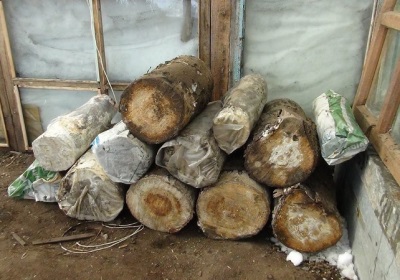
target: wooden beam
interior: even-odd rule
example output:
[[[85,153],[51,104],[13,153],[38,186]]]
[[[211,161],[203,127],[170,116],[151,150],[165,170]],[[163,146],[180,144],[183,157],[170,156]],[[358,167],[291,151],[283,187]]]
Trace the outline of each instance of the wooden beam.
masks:
[[[377,69],[380,56],[385,40],[387,32],[387,28],[383,25],[379,24],[374,27],[371,42],[367,55],[366,62],[363,69],[359,85],[353,104],[353,108],[360,105],[364,105],[368,97],[374,76]],[[379,12],[377,20],[378,23],[382,21],[383,14],[387,12],[392,11],[396,3],[396,0],[385,0]]]
[[[365,106],[359,106],[354,109],[355,116],[357,121],[364,132],[368,137],[371,143],[390,172],[398,184],[400,184],[400,170],[398,167],[400,160],[400,149],[399,145],[395,142],[392,136],[388,133],[380,134],[375,124],[377,121],[376,119],[369,111]]]
[[[400,14],[399,12],[389,11],[390,12],[385,12],[382,16],[381,21],[380,23],[388,28],[391,28],[400,31]]]
[[[230,46],[231,24],[231,1],[227,0],[211,0],[211,23],[212,21],[211,30],[211,69],[214,79],[213,100],[219,100],[227,92],[229,83],[230,63]]]
[[[199,39],[199,58],[205,62],[207,66],[211,68],[211,0],[200,0],[199,3],[199,23],[198,27]]]
[[[382,106],[379,117],[377,125],[377,133],[386,133],[390,130],[392,126],[399,108],[400,102],[400,59],[397,60],[396,66],[392,74],[389,86]]]
[[[106,63],[105,50],[103,32],[102,16],[101,9],[101,4],[100,0],[92,0],[93,25],[96,47],[98,67],[99,78],[100,82],[100,94],[108,94],[107,86],[107,82],[106,71],[107,70]]]
[[[20,100],[19,91],[17,87],[13,85],[12,79],[15,78],[15,70],[13,61],[6,22],[4,12],[3,2],[0,1],[0,69],[0,91],[2,91],[0,100],[3,109],[5,125],[6,125],[6,132],[8,137],[10,149],[18,151],[23,151],[27,149],[28,143]]]
[[[32,88],[53,89],[76,90],[97,91],[100,86],[99,82],[95,81],[64,80],[54,79],[48,79],[26,78],[14,78],[13,83],[15,86],[27,88]]]
[[[237,0],[232,7],[231,30],[231,38],[230,45],[231,55],[230,66],[231,68],[229,80],[229,88],[233,87],[240,79],[242,75],[242,62],[243,44],[245,24],[244,19],[245,21],[245,0]]]

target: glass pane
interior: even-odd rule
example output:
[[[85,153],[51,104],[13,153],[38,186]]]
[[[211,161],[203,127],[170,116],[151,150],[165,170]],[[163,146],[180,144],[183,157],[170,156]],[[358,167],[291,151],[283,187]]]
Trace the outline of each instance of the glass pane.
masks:
[[[85,103],[93,96],[97,93],[93,92],[79,91],[55,90],[32,89],[20,88],[21,100],[25,123],[27,129],[29,144],[41,134],[52,120],[58,116],[66,114],[74,110]]]
[[[399,144],[400,144],[400,109],[399,107],[397,114],[397,116],[394,123],[392,127],[391,134],[394,138],[396,143]]]
[[[13,0],[3,2],[6,17],[17,76],[21,77],[44,78],[52,78],[86,80],[95,80],[97,76],[96,56],[91,29],[91,23],[90,10],[86,1],[78,0]]]
[[[159,64],[171,59],[179,55],[189,54],[197,56],[198,50],[198,1],[190,1],[192,4],[186,7],[191,10],[185,10],[183,5],[189,1],[175,0],[170,1],[160,0],[141,0],[107,1],[102,1],[102,8],[105,48],[106,52],[108,76],[110,80],[117,81],[131,81],[140,76],[146,73],[149,69],[154,68]]]
[[[300,104],[311,117],[312,100],[327,90],[331,89],[345,96],[351,101],[354,97],[360,78],[372,11],[372,1],[346,0],[333,1],[327,0],[311,1],[307,0],[289,1],[268,0],[264,1],[246,1],[246,24],[244,46],[244,74],[254,72],[262,74],[266,79],[269,91],[269,100],[281,97],[291,98]]]
[[[371,92],[368,98],[366,105],[372,113],[376,116],[378,116],[380,111],[390,83],[391,77],[395,67],[397,61],[400,57],[400,32],[389,28],[387,35],[384,47],[378,67],[378,71],[376,71],[372,87],[371,88]]]

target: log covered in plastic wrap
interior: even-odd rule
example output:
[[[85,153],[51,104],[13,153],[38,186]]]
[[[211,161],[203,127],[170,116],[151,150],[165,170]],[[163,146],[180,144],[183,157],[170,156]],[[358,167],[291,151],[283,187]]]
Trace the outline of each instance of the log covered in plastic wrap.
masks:
[[[219,147],[212,133],[213,118],[221,109],[222,105],[220,101],[216,101],[208,104],[204,111],[199,114],[180,134],[179,136],[163,144],[157,153],[156,160],[157,165],[166,169],[175,177],[185,183],[197,188],[205,187],[217,181],[223,165],[226,155]]]
[[[249,177],[245,171],[224,171],[217,182],[213,185],[202,190],[197,201],[196,211],[198,218],[198,224],[206,236],[215,239],[239,239],[249,237],[257,234],[267,223],[270,213],[270,196],[266,189],[257,182]]]
[[[318,252],[334,245],[339,241],[342,235],[342,227],[341,218],[336,206],[336,202],[335,189],[332,175],[327,168],[320,166],[315,171],[306,181],[284,189],[275,189],[274,194],[275,200],[273,214],[272,225],[274,234],[277,239],[286,246],[301,252]]]
[[[108,128],[113,117],[117,111],[114,101],[108,95],[98,95],[93,97],[83,105],[70,113],[56,118],[49,124],[46,131],[40,136],[32,142],[32,146],[35,157],[41,166],[47,170],[54,171],[64,171],[71,167],[76,161],[88,148],[97,135]]]
[[[267,86],[266,82],[261,75],[255,74],[251,74],[241,78],[237,85],[228,91],[223,98],[223,108],[215,118],[213,127],[214,135],[221,149],[229,154],[245,144],[261,113],[267,101]]]
[[[210,100],[213,86],[213,79],[210,70],[203,61],[196,57],[192,56],[181,56],[160,65],[155,69],[136,80],[127,87],[122,94],[119,109],[122,115],[122,119],[127,125],[132,134],[143,141],[153,144],[158,144],[166,141],[178,135],[179,131],[188,124],[190,120],[202,111]]]
[[[169,174],[167,170],[161,168],[157,168],[151,171],[137,182],[131,185],[126,195],[126,203],[132,215],[145,226],[151,229],[163,232],[174,233],[179,231],[193,218],[194,212],[194,208],[196,197],[196,189],[189,186],[181,182]]]
[[[93,142],[92,150],[98,161],[106,173],[112,181],[127,184],[133,183],[140,179],[147,171],[153,163],[154,161],[156,151],[154,146],[146,143],[133,136],[129,131],[124,123],[121,121],[112,128],[98,135]]]
[[[246,148],[245,153],[245,168],[252,177],[258,181],[271,187],[275,187],[279,188],[288,187],[305,180],[314,170],[319,160],[319,146],[316,128],[315,124],[307,117],[301,107],[296,103],[289,99],[277,99],[271,101],[266,104],[254,131],[253,138]]]
[[[57,195],[58,204],[60,208],[67,216],[79,219],[79,220],[110,221],[116,218],[118,214],[122,211],[124,204],[124,191],[122,186],[110,180],[96,159],[91,150],[88,150],[71,168],[62,180]]]

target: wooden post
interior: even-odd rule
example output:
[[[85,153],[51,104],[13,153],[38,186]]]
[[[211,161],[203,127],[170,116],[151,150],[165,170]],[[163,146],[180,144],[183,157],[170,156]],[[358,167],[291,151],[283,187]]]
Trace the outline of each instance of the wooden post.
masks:
[[[208,68],[211,68],[211,0],[200,0],[199,3],[199,24],[198,28],[199,38],[199,58],[206,64]]]

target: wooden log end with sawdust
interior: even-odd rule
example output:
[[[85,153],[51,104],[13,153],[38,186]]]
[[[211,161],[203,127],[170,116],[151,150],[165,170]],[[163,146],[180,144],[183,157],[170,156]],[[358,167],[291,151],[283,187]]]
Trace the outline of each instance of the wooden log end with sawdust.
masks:
[[[288,187],[305,180],[314,170],[319,160],[319,146],[316,128],[315,124],[307,117],[299,105],[293,101],[288,99],[276,99],[266,104],[257,125],[252,139],[245,151],[245,167],[248,172],[253,178],[267,186],[281,188]]]
[[[151,229],[164,232],[173,233],[180,231],[193,217],[196,195],[196,189],[184,184],[169,174],[165,169],[158,168],[151,171],[137,182],[131,185],[126,196],[126,203],[132,215],[145,226]]]
[[[275,200],[273,213],[272,226],[275,237],[284,245],[297,251],[311,253],[320,251],[328,248],[336,244],[340,239],[342,235],[342,227],[341,218],[336,206],[336,201],[335,190],[332,175],[326,167],[316,168],[316,170],[304,183],[300,183],[288,188],[282,189],[275,189],[274,194]]]
[[[249,177],[245,171],[224,171],[221,175],[219,180],[213,185],[208,188],[203,189],[198,197],[196,210],[198,218],[198,224],[206,236],[215,239],[240,239],[256,235],[267,223],[270,213],[270,198],[269,194],[264,187]]]
[[[124,91],[122,95],[119,109],[122,115],[122,119],[127,125],[132,134],[143,141],[152,144],[158,144],[166,141],[176,136],[183,127],[187,125],[192,118],[203,110],[211,98],[213,83],[213,79],[210,70],[202,60],[193,56],[181,56],[160,65],[152,71],[131,83]]]

